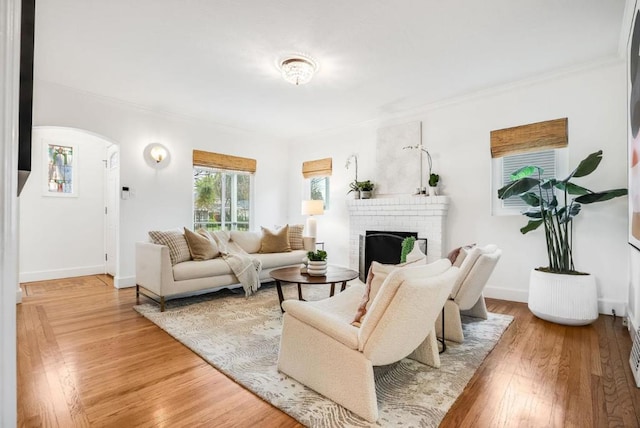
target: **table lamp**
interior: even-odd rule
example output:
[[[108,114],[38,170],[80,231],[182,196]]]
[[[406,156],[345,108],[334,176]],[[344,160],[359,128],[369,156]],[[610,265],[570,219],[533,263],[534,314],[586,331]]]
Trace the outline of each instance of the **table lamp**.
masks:
[[[306,200],[302,202],[302,207],[301,211],[302,215],[306,215],[310,217],[307,218],[305,229],[305,236],[316,238],[317,234],[317,227],[316,220],[313,215],[322,215],[324,212],[324,200]]]

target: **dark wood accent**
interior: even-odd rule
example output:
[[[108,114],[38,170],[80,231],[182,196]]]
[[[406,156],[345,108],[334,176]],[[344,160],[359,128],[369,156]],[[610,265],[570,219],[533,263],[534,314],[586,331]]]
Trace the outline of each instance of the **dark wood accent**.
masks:
[[[24,284],[25,296],[17,307],[18,383],[18,427],[145,426],[300,427],[296,421],[223,375],[191,351],[132,309],[136,299],[135,288],[114,289],[110,277],[100,275]],[[487,299],[489,311],[514,315],[515,320],[483,363],[443,420],[441,427],[569,427],[640,426],[640,390],[636,388],[628,363],[631,346],[630,336],[619,317],[601,316],[592,326],[568,327],[545,322],[534,317],[524,304]]]
[[[562,118],[560,119],[552,120],[525,125],[504,129],[491,131],[490,135],[491,143],[491,156],[494,158],[522,153],[560,148],[568,146],[568,118]]]
[[[281,282],[290,283],[297,283],[298,295],[299,300],[303,300],[301,286],[303,284],[331,284],[329,297],[334,295],[336,283],[342,283],[341,292],[346,288],[346,282],[354,279],[358,277],[358,272],[345,268],[337,266],[327,265],[327,274],[324,276],[313,276],[301,273],[299,266],[275,269],[270,272],[270,276],[275,280],[281,311],[282,309],[283,295],[281,287]]]

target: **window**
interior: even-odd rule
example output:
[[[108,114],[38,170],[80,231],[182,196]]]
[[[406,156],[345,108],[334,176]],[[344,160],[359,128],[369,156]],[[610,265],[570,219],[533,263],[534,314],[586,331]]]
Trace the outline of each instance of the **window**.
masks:
[[[310,182],[310,190],[309,199],[314,200],[324,200],[324,210],[328,210],[329,206],[330,182],[330,177],[314,177],[309,180]]]
[[[194,230],[201,228],[209,230],[250,230],[252,182],[252,175],[247,172],[230,171],[198,166],[194,166],[194,203],[193,207],[194,219]]]
[[[491,143],[490,148],[492,159],[492,170],[491,203],[493,215],[502,215],[519,214],[529,206],[517,196],[504,200],[498,198],[497,193],[500,188],[511,182],[510,175],[521,168],[527,166],[538,166],[544,170],[541,179],[566,175],[567,171],[568,118],[556,119],[492,131],[490,135]]]
[[[320,200],[324,200],[324,210],[329,209],[330,181],[330,177],[332,173],[332,158],[323,158],[325,159],[320,159],[302,162],[302,173],[305,180],[303,199]]]

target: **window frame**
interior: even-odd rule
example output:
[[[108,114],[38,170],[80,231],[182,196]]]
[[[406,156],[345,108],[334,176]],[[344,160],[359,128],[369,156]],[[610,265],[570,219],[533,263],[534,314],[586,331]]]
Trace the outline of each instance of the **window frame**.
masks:
[[[331,204],[330,202],[331,198],[330,196],[331,192],[331,176],[317,176],[313,177],[305,178],[303,182],[303,191],[302,200],[312,200],[311,191],[311,181],[315,179],[321,179],[326,180],[325,196],[324,205],[324,211],[329,211]]]
[[[218,173],[235,176],[244,175],[249,176],[249,221],[246,223],[242,222],[242,224],[247,224],[247,231],[254,230],[255,222],[255,174],[251,172],[247,171],[232,170],[198,165],[193,165],[192,176],[193,174],[192,189],[192,226],[195,230],[203,226],[196,226],[196,208],[195,204],[196,200],[195,181],[196,180],[195,173],[195,169],[206,170],[214,173]],[[236,221],[221,221],[213,224],[220,224],[220,229],[213,230],[238,230],[237,209],[237,189],[236,191],[236,198],[232,198],[232,203],[236,200],[235,209],[233,205],[230,208],[230,212],[233,218],[235,212]],[[237,178],[235,184],[237,187]]]

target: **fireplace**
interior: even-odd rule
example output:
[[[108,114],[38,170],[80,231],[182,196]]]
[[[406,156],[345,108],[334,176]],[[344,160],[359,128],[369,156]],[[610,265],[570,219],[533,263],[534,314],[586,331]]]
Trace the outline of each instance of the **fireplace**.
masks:
[[[390,231],[417,232],[419,238],[428,238],[427,249],[427,261],[430,263],[439,259],[446,255],[445,232],[445,222],[449,204],[449,196],[419,196],[400,195],[387,197],[378,197],[364,200],[356,199],[346,201],[349,212],[349,265],[351,269],[358,270],[359,266],[359,243],[360,235],[366,235],[366,230],[379,231]]]
[[[361,281],[365,282],[370,265],[374,261],[387,264],[398,264],[401,260],[401,255],[402,243],[405,238],[410,237],[418,238],[418,232],[388,231],[373,231],[367,230],[364,235],[360,235],[359,240],[359,276]],[[420,239],[415,242],[426,255],[426,239]]]

